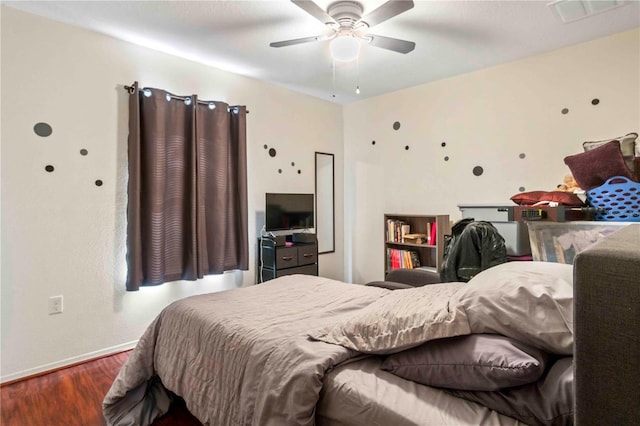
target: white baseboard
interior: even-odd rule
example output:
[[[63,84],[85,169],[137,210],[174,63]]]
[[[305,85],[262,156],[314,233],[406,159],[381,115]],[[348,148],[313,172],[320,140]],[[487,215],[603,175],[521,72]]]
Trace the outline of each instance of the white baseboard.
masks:
[[[44,372],[51,371],[88,360],[117,353],[131,349],[135,347],[138,341],[129,342],[95,351],[62,360],[29,369],[6,375],[0,376],[0,383],[4,383],[39,374]]]

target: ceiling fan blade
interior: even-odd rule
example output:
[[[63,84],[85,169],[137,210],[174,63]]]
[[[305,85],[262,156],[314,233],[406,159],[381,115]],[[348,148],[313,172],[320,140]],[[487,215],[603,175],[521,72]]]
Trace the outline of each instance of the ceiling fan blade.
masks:
[[[405,54],[410,52],[414,50],[415,46],[414,42],[398,39],[392,38],[369,34],[362,37],[369,42],[373,46]]]
[[[302,38],[283,41],[270,43],[270,47],[282,47],[311,42],[317,41],[321,41],[329,39],[331,37],[323,35],[315,36]]]
[[[299,7],[304,10],[318,20],[325,24],[333,23],[337,25],[337,22],[321,8],[317,4],[312,1],[306,0],[290,0]]]
[[[372,27],[400,14],[414,7],[414,2],[411,0],[390,0],[371,12],[360,18],[356,25],[361,22],[367,23],[368,27]]]

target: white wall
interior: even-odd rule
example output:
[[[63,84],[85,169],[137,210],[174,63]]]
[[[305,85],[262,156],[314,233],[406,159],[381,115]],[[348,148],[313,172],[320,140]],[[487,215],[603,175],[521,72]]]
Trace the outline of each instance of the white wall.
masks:
[[[342,108],[337,105],[83,30],[2,6],[1,10],[2,36],[2,110],[2,202],[1,381],[6,381],[130,346],[162,308],[174,300],[190,295],[254,284],[256,239],[250,238],[251,270],[209,277],[196,282],[179,282],[128,293],[124,291],[125,267],[127,156],[127,95],[122,86],[138,81],[142,86],[157,87],[181,95],[198,94],[200,98],[248,105],[249,234],[257,237],[263,218],[265,192],[314,192],[314,151],[336,153],[336,253],[320,256],[320,275],[343,279],[342,193],[343,147]],[[64,295],[64,313],[47,315],[48,298],[54,295]],[[34,134],[33,126],[40,121],[51,124],[54,133],[45,139]],[[277,149],[277,157],[270,158],[263,145]],[[56,168],[52,174],[43,169],[48,163]],[[105,181],[101,188],[94,185],[96,178]],[[89,150],[87,157],[78,154],[82,148]]]
[[[125,255],[127,96],[121,86],[137,80],[143,85],[248,106],[249,233],[256,236],[261,223],[265,192],[313,192],[313,151],[336,153],[336,253],[320,256],[320,275],[361,283],[383,278],[383,213],[445,213],[458,220],[460,203],[507,203],[522,185],[526,190],[553,189],[568,171],[561,159],[580,150],[581,141],[605,138],[640,130],[640,31],[633,31],[341,107],[323,101],[8,8],[1,9],[2,236],[0,381],[5,381],[129,346],[163,307],[175,300],[189,295],[254,284],[255,243],[251,240],[252,270],[215,276],[196,282],[178,282],[130,293],[124,291]],[[64,314],[47,316],[48,297],[61,294],[65,297]],[[35,135],[32,126],[41,120],[52,124],[53,135],[45,139]],[[270,158],[262,145],[278,149],[277,158]],[[478,178],[470,172],[476,164],[486,171]],[[43,171],[47,163],[57,167],[53,173]],[[83,147],[90,152],[86,158],[78,154]],[[598,106],[590,105],[593,97],[602,100]],[[98,188],[93,184],[99,178],[106,183]],[[395,121],[402,123],[398,131],[391,127]]]
[[[345,271],[348,280],[362,283],[383,278],[383,213],[425,214],[449,214],[453,221],[460,219],[459,204],[491,203],[513,205],[509,198],[521,190],[554,190],[569,171],[562,160],[565,156],[582,152],[582,141],[604,139],[640,131],[640,30],[634,30],[563,49],[351,104],[344,108],[345,140],[345,191]],[[479,177],[473,176],[472,169],[476,166],[484,167],[484,174]],[[396,131],[391,127],[396,120],[401,123],[400,129]],[[591,102],[593,98],[601,100],[596,107]],[[570,110],[565,116],[561,112],[563,107]]]

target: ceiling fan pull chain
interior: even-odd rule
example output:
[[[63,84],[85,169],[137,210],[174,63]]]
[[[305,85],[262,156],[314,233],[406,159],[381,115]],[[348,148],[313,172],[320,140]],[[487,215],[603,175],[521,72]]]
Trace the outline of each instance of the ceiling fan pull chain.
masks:
[[[334,58],[332,58],[332,97],[335,98],[335,62],[336,62]]]
[[[357,72],[356,89],[356,94],[358,95],[360,94],[359,81],[360,74],[359,71],[359,58],[358,56],[356,64]]]

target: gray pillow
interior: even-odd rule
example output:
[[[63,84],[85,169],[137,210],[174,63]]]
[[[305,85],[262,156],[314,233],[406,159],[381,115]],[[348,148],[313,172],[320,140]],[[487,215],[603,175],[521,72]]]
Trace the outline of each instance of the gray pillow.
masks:
[[[488,333],[503,335],[541,349],[548,353],[570,356],[573,352],[573,265],[549,262],[529,261],[517,261],[505,263],[485,270],[474,277],[452,297],[451,303],[464,307],[472,334]]]
[[[418,347],[388,356],[382,364],[381,368],[403,378],[427,385],[454,389],[491,391],[528,384],[536,381],[541,377],[545,369],[547,355],[543,351],[504,336],[487,334],[474,334],[430,341]]]
[[[394,290],[336,325],[309,332],[312,339],[338,345],[364,353],[379,354],[389,354],[420,345],[427,341],[447,337],[469,334],[469,325],[464,310],[459,306],[451,302],[451,297],[466,284],[453,282],[454,283],[434,284],[415,288]]]
[[[557,360],[542,379],[532,384],[516,387],[494,392],[481,392],[454,390],[445,390],[451,394],[475,402],[501,413],[521,421],[528,425],[562,426],[574,424],[574,411],[573,372],[572,357],[565,357]]]

